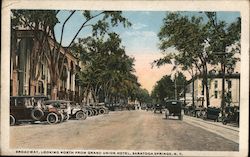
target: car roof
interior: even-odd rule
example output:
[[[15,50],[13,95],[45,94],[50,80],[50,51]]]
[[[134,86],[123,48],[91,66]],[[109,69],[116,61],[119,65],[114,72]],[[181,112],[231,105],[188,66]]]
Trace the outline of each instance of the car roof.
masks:
[[[54,103],[58,102],[61,103],[73,102],[74,101],[61,100],[48,100],[44,102],[45,104]]]
[[[35,95],[37,96],[10,96],[10,98],[49,98],[46,96],[41,96]]]
[[[167,100],[164,102],[181,102],[182,104],[182,101],[178,100]]]

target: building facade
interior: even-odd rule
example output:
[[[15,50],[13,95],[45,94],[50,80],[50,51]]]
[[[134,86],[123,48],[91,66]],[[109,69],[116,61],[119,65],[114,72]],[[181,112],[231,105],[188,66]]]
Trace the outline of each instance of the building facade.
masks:
[[[34,35],[34,31],[26,30],[12,30],[11,35],[11,47],[10,54],[11,52],[10,79],[10,96],[33,95],[44,95],[50,97],[52,88],[51,86],[52,80],[50,74],[50,64],[45,54],[49,49],[53,47],[56,42],[52,41],[52,39],[48,37],[48,45],[41,45],[45,47],[43,54],[38,54],[36,57],[34,52],[38,49]],[[65,58],[63,63],[59,67],[63,67],[62,73],[58,81],[59,81],[58,86],[57,99],[64,99],[71,100],[80,101],[80,95],[82,94],[82,90],[77,79],[77,73],[81,68],[78,59],[72,55],[72,53],[67,48],[60,47],[60,57]]]
[[[240,106],[240,74],[238,73],[235,73],[231,74],[226,74],[225,77],[225,86],[224,90],[225,104],[228,106]],[[202,77],[198,76],[196,76],[193,81],[191,80],[190,80],[188,85],[187,86],[186,96],[188,96],[188,98],[186,98],[186,103],[191,105],[192,103],[192,92],[194,92],[194,105],[198,107],[198,106],[202,106],[207,107],[206,96],[206,91],[203,87],[202,82]],[[208,77],[209,98],[210,102],[210,107],[214,107],[219,108],[221,107],[222,97],[222,76],[221,74],[213,75],[209,74]]]

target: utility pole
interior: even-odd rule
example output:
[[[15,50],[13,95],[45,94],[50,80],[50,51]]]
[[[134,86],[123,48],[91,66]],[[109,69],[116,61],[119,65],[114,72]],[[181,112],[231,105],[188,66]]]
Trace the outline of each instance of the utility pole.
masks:
[[[177,100],[177,89],[176,76],[176,72],[175,75],[175,82],[174,80],[175,86],[175,100]]]

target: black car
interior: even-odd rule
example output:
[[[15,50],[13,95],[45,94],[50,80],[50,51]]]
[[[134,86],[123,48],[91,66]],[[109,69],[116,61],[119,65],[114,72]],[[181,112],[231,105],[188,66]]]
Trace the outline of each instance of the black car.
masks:
[[[50,124],[53,124],[58,122],[58,117],[60,117],[61,113],[55,108],[54,107],[48,108],[44,105],[44,100],[45,100],[49,99],[45,96],[11,96],[10,99],[10,125],[14,125],[17,124],[21,122],[27,121],[31,122],[38,121],[46,121]]]
[[[178,116],[179,120],[182,120],[183,118],[184,112],[183,107],[183,103],[181,101],[177,100],[169,100],[165,102],[165,116],[167,120],[169,117],[170,116]]]
[[[227,106],[225,109],[225,114],[222,120],[222,122],[225,126],[227,123],[236,123],[238,126],[239,124],[240,111],[239,106]]]
[[[161,104],[155,104],[154,107],[154,112],[155,114],[158,110],[161,114],[162,113],[163,107]]]
[[[204,110],[202,116],[203,114],[203,118],[204,120],[208,119],[216,121],[218,121],[218,120],[220,116],[221,110],[218,108],[209,107]]]

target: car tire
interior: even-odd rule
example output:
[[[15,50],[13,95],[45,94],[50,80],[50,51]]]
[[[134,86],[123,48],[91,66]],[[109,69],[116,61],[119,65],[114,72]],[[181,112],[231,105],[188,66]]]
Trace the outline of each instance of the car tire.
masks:
[[[109,114],[109,110],[107,109],[105,109],[105,114]]]
[[[95,108],[93,111],[93,115],[96,116],[98,115],[98,112]]]
[[[81,111],[78,111],[75,115],[76,119],[79,120],[85,120],[87,117],[85,113]]]
[[[105,114],[105,110],[104,109],[100,109],[99,112],[99,114]]]
[[[170,110],[166,109],[165,114],[166,119],[169,119],[169,111]]]
[[[33,109],[31,112],[31,115],[32,119],[37,120],[42,120],[40,119],[44,116],[44,112],[40,109],[36,108],[37,109]]]
[[[87,110],[87,113],[88,117],[91,117],[93,114],[92,110]]]
[[[60,113],[60,116],[58,116],[58,120],[59,118],[58,123],[60,123],[64,121],[64,117],[63,113]]]
[[[14,116],[12,115],[10,115],[10,126],[14,126],[16,124],[16,120]]]
[[[227,123],[226,120],[223,120],[222,123],[224,125],[228,124]]]
[[[47,122],[50,124],[56,124],[58,122],[58,118],[57,114],[53,113],[49,113],[47,116]]]
[[[70,115],[69,114],[65,114],[64,116],[64,120],[62,121],[68,121],[70,117]]]

